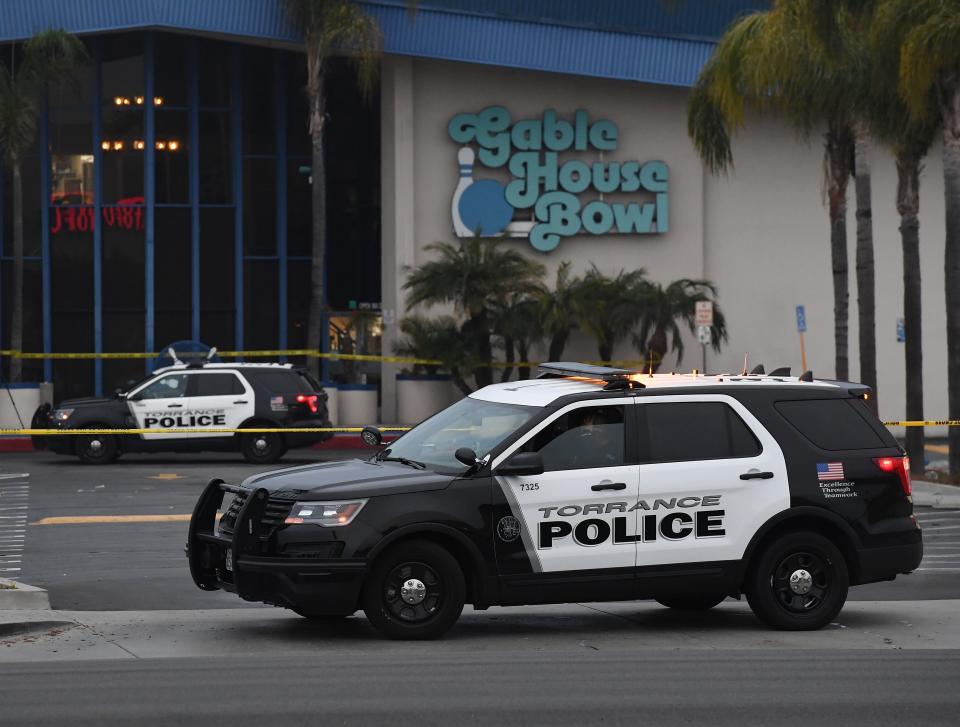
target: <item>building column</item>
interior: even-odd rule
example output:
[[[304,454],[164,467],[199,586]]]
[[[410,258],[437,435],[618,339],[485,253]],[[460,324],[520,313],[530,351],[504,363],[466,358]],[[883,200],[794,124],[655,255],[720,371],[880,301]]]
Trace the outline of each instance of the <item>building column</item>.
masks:
[[[405,314],[405,298],[402,289],[405,276],[404,267],[415,264],[414,191],[415,187],[414,144],[413,59],[406,57],[386,56],[383,61],[381,93],[381,176],[382,212],[381,265],[382,304],[384,319],[382,343],[384,355],[393,355],[399,335],[399,322]],[[388,424],[397,423],[397,397],[395,376],[401,368],[400,364],[383,362],[381,366],[381,422]]]

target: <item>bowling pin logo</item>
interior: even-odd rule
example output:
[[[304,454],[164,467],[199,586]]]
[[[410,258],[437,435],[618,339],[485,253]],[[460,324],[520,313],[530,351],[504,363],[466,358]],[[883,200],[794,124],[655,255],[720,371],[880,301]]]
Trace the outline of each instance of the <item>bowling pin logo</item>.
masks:
[[[473,175],[475,153],[472,148],[465,146],[458,150],[459,179],[453,195],[451,206],[451,216],[455,233],[459,237],[472,237],[477,234],[484,236],[497,236],[507,229],[515,210],[506,200],[504,187],[500,182],[490,179],[474,180]]]

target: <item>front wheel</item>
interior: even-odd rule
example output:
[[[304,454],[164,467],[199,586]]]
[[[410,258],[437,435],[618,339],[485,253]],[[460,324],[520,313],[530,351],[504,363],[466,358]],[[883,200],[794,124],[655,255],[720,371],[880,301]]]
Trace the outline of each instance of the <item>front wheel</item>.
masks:
[[[83,464],[107,464],[113,462],[119,455],[119,448],[115,435],[78,435],[76,439],[76,453]]]
[[[745,588],[748,602],[757,617],[774,628],[785,630],[815,630],[829,624],[839,613],[845,602],[849,586],[849,575],[846,561],[837,546],[823,535],[811,532],[788,533],[773,542],[758,557],[748,576]]]
[[[656,598],[655,600],[662,605],[675,610],[690,611],[705,611],[711,609],[721,603],[726,598],[726,594],[714,594],[710,595],[706,595],[682,597],[672,597]]]
[[[249,462],[255,464],[272,464],[281,458],[285,452],[283,438],[277,433],[255,433],[253,434],[242,434],[240,448],[245,459]]]
[[[389,550],[376,561],[366,581],[362,597],[363,608],[371,624],[387,637],[398,639],[421,640],[439,638],[454,625],[463,609],[466,593],[464,575],[456,559],[445,550],[437,545],[426,541],[410,541]]]

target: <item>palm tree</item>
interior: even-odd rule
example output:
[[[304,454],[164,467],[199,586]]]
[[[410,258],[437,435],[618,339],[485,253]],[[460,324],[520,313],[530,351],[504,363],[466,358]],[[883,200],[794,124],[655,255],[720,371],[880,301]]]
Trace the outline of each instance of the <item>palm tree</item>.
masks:
[[[521,364],[518,368],[518,379],[530,379],[530,369],[529,362],[531,345],[543,339],[544,333],[541,310],[542,291],[538,291],[537,295],[521,294],[512,294],[507,300],[502,302],[495,315],[494,331],[502,337],[506,364],[501,373],[501,381],[509,381],[518,355]]]
[[[876,22],[879,29],[892,28],[891,36],[902,38],[899,73],[899,89],[913,117],[917,119],[929,118],[932,112],[929,98],[934,97],[942,135],[946,226],[945,269],[948,370],[948,418],[960,418],[960,0],[881,0]],[[949,430],[949,466],[951,474],[960,474],[960,429],[951,426]]]
[[[577,324],[577,302],[581,293],[582,279],[578,277],[570,277],[570,262],[565,261],[560,264],[557,271],[555,284],[552,290],[545,289],[540,296],[540,314],[544,332],[549,339],[548,361],[561,361],[564,349],[571,333]]]
[[[648,283],[642,293],[642,298],[637,302],[642,314],[638,331],[634,336],[634,345],[645,353],[653,372],[658,369],[669,349],[676,352],[678,365],[682,360],[684,349],[679,323],[683,322],[692,333],[695,329],[695,310],[697,301],[712,301],[714,305],[714,321],[711,331],[711,345],[715,352],[720,352],[722,343],[728,339],[725,317],[716,302],[717,288],[708,281],[683,278],[672,282],[665,287],[658,283]]]
[[[817,2],[810,3],[775,0],[772,9],[748,15],[733,25],[722,38],[695,85],[688,104],[688,131],[697,150],[712,173],[720,173],[733,165],[729,134],[744,126],[748,112],[772,112],[784,115],[805,137],[818,128],[824,127],[824,167],[830,226],[831,261],[834,287],[835,373],[840,380],[848,378],[848,318],[849,296],[846,226],[847,186],[854,167],[854,155],[857,144],[857,104],[863,84],[862,70],[856,62],[846,62],[849,52],[844,44],[824,43],[823,38],[846,38],[845,33],[826,34],[822,28],[824,12],[811,12],[819,7]],[[872,287],[872,233],[868,237],[865,224],[858,228],[858,262],[860,287],[861,329],[870,339],[861,347],[861,375],[876,390]],[[865,184],[858,195],[858,201],[869,202]],[[859,220],[870,219],[867,209],[858,211]],[[864,183],[868,171],[860,165]]]
[[[324,307],[324,269],[327,231],[325,162],[324,157],[324,129],[326,114],[325,83],[329,59],[336,52],[347,53],[355,62],[358,83],[363,96],[372,94],[379,69],[381,34],[375,19],[364,12],[360,5],[352,0],[284,0],[287,10],[304,35],[307,67],[307,94],[309,102],[309,129],[312,140],[312,239],[311,292],[308,317],[307,349],[320,349]],[[315,376],[319,376],[319,358],[309,357],[308,366]]]
[[[461,240],[457,245],[441,242],[429,245],[424,249],[438,256],[409,273],[404,289],[409,291],[408,305],[412,307],[421,304],[452,304],[455,310],[465,318],[460,331],[469,356],[479,363],[474,376],[479,387],[492,384],[493,340],[496,312],[504,301],[514,296],[536,296],[545,268],[511,248],[505,248],[503,239],[477,237]]]
[[[939,113],[933,93],[927,96],[928,106],[920,116],[911,113],[898,92],[902,35],[902,28],[889,25],[886,18],[878,17],[870,33],[873,82],[870,97],[870,124],[875,134],[894,154],[898,180],[896,202],[901,221],[900,226],[903,255],[903,301],[905,340],[906,414],[908,420],[922,420],[924,416],[923,398],[922,299],[919,224],[919,186],[922,163],[934,140],[939,122]],[[922,475],[924,471],[924,430],[920,427],[909,427],[906,434],[906,447],[913,474]]]
[[[23,156],[34,142],[38,120],[38,103],[47,83],[55,79],[68,78],[87,58],[86,50],[80,40],[62,30],[50,29],[39,33],[24,43],[21,62],[17,68],[15,46],[11,43],[9,65],[0,65],[0,146],[12,170],[13,216],[13,263],[11,287],[12,304],[11,319],[11,348],[19,353],[23,344],[23,285],[24,263],[23,203],[21,165]],[[17,382],[22,378],[22,359],[15,356],[10,362],[10,380]]]
[[[436,318],[428,318],[421,316],[409,316],[401,321],[400,330],[406,336],[395,344],[396,355],[440,361],[440,364],[414,365],[414,371],[421,367],[429,373],[435,373],[441,368],[448,369],[455,384],[466,395],[472,394],[472,389],[466,382],[464,372],[473,370],[477,362],[471,361],[464,346],[457,320],[451,316],[440,316]]]
[[[584,277],[578,291],[576,306],[576,314],[579,327],[596,339],[600,362],[610,362],[613,357],[613,351],[616,344],[627,337],[641,315],[636,302],[643,297],[643,289],[646,284],[644,269],[627,272],[622,270],[613,278],[605,276],[594,264]]]

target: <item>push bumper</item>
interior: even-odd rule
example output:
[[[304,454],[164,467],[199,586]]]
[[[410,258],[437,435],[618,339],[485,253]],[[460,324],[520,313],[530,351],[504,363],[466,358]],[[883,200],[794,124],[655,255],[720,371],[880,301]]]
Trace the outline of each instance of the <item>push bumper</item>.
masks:
[[[216,533],[216,514],[222,503],[224,493],[239,493],[241,489],[214,478],[205,488],[194,509],[189,528],[186,549],[191,575],[196,585],[203,590],[224,590],[235,593],[245,600],[284,606],[313,615],[335,615],[351,613],[357,609],[367,563],[360,559],[329,559],[278,557],[264,552],[267,546],[262,537],[262,520],[268,499],[267,489],[259,488],[250,493],[238,514],[231,534]]]

